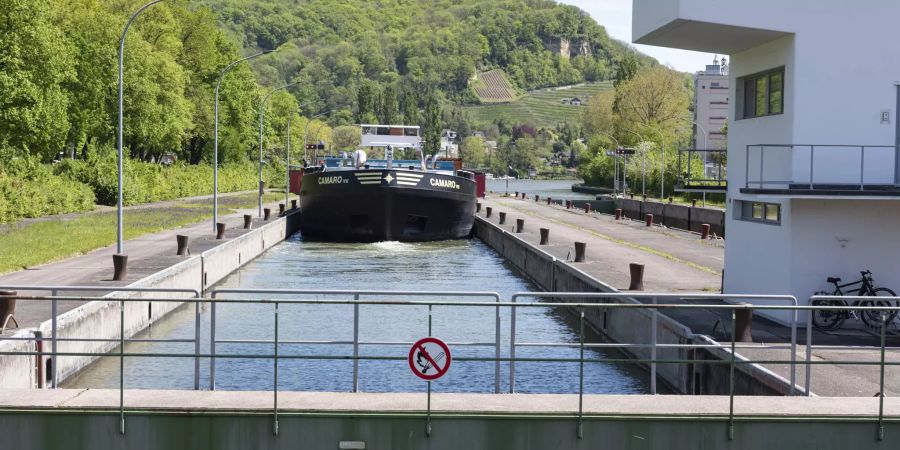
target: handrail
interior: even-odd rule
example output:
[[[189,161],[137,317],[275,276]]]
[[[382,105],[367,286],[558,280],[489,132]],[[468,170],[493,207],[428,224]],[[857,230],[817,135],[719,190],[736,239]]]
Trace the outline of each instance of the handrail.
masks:
[[[796,189],[801,185],[806,189],[813,190],[820,186],[852,187],[854,190],[865,191],[867,186],[875,186],[896,185],[896,172],[898,152],[898,147],[893,145],[829,144],[751,144],[746,146],[745,159],[745,173],[744,188],[748,190],[752,184],[763,190],[766,186],[777,185],[786,185],[787,189]],[[860,155],[856,158],[859,168],[858,178],[854,182],[845,181],[846,176],[839,177],[827,176],[823,179],[821,173],[817,177],[816,166],[816,149],[840,149],[842,148],[852,150]],[[866,178],[866,158],[867,150],[877,150],[893,149],[891,164],[878,164],[878,168],[889,167],[893,175],[890,180],[873,181]],[[786,179],[766,178],[766,149],[789,150],[790,154],[779,167],[787,167],[791,175]],[[805,163],[794,156],[794,152],[801,149],[808,151],[808,174],[807,179],[797,180],[794,165]],[[755,180],[751,180],[750,173],[751,166],[757,166],[751,163],[751,149],[758,149],[758,175]]]
[[[273,345],[272,352],[232,353],[218,354],[213,350],[202,354],[196,346],[194,352],[125,352],[124,313],[126,303],[152,301],[194,303],[199,311],[199,305],[210,303],[210,329],[215,330],[213,316],[216,305],[239,304],[266,304],[275,307],[274,326],[278,327],[278,307],[290,305],[352,305],[356,310],[363,305],[429,307],[429,325],[431,308],[435,306],[466,307],[491,307],[496,309],[495,342],[467,341],[454,345],[498,345],[501,325],[499,312],[501,308],[510,308],[510,353],[504,358],[499,350],[491,357],[457,357],[458,361],[493,362],[495,366],[495,392],[499,392],[500,363],[509,363],[513,368],[517,362],[554,363],[579,363],[579,392],[578,429],[581,434],[582,402],[584,394],[584,363],[611,363],[646,364],[651,367],[652,379],[656,379],[655,366],[659,364],[690,364],[729,365],[729,435],[733,436],[734,429],[735,371],[737,367],[755,364],[791,364],[792,394],[795,379],[796,353],[796,316],[801,311],[827,310],[844,311],[847,306],[800,306],[794,296],[759,295],[707,294],[562,292],[520,292],[511,295],[508,302],[495,292],[456,292],[352,291],[261,289],[220,289],[207,298],[114,298],[120,305],[120,344],[118,352],[110,354],[83,352],[58,352],[54,356],[118,357],[120,362],[120,399],[119,412],[124,418],[124,358],[206,358],[259,360],[274,359],[276,377],[279,360],[342,360],[354,362],[354,391],[357,391],[358,367],[359,361],[397,361],[406,359],[404,355],[359,355],[359,345],[403,345],[403,342],[362,342],[359,338],[358,311],[354,323],[354,354],[279,354],[279,346],[315,343],[332,345],[349,341],[327,341],[281,340],[277,333],[274,340],[251,340],[255,344]],[[657,344],[655,333],[658,311],[666,309],[701,309],[730,311],[733,320],[737,311],[757,310],[774,311],[792,311],[791,359],[787,360],[772,359],[752,360],[737,357],[737,348],[786,348],[782,346],[737,345],[734,338],[735,326],[731,327],[732,338],[730,343],[719,343],[706,336],[703,341],[710,344]],[[584,312],[591,309],[649,310],[652,315],[651,338],[649,343],[589,343],[584,340]],[[515,311],[519,308],[571,308],[579,317],[579,338],[577,343],[515,342]],[[880,392],[884,392],[884,371],[886,366],[900,366],[900,362],[886,361],[884,355],[887,348],[885,344],[886,314],[882,314],[881,345],[867,349],[881,349],[881,361],[812,361],[812,315],[808,313],[807,324],[805,395],[810,395],[810,369],[812,365],[835,364],[869,366],[877,366],[881,369]],[[541,345],[556,347],[577,345],[581,352],[579,358],[517,357],[514,348]],[[719,349],[729,354],[727,358],[711,360],[679,357],[659,358],[655,351],[659,348],[698,348]],[[651,358],[594,358],[584,355],[585,348],[617,348],[651,348]],[[69,300],[111,300],[106,298],[55,295],[47,296],[15,295],[16,299],[54,302]],[[786,302],[790,304],[770,304],[692,303],[688,304],[660,303],[667,300],[707,300],[724,301],[741,300],[771,303]],[[457,297],[493,297],[492,301],[411,300],[391,297],[414,297],[444,296]],[[864,311],[900,311],[900,306],[860,306],[852,309]],[[0,355],[27,356],[43,356],[44,352],[34,351],[19,352],[1,351]],[[297,295],[352,296],[353,300],[342,299],[296,298]],[[878,416],[879,436],[883,437],[884,409],[881,399]],[[519,301],[528,298],[556,298],[564,301],[543,303]],[[277,433],[277,377],[272,388],[276,399],[272,409]],[[813,296],[809,301],[834,299],[853,300],[857,297],[837,297]],[[573,301],[569,299],[622,300],[612,303]],[[251,298],[222,298],[226,294],[256,294]],[[879,297],[881,301],[900,302],[900,297]],[[19,287],[20,290],[48,290],[48,287]],[[388,299],[361,299],[360,296],[382,296]],[[145,292],[170,292],[174,290],[141,289]],[[294,296],[290,298],[265,297],[269,294]],[[509,379],[513,391],[515,372],[514,368]],[[84,290],[111,290],[107,286]],[[69,287],[59,287],[60,290],[76,290]],[[651,303],[642,303],[638,301],[650,299]],[[124,291],[128,288],[114,288]]]

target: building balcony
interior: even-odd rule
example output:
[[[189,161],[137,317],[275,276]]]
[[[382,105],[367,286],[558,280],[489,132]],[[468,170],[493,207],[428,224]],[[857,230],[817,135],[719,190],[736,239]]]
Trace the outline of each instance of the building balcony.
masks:
[[[675,186],[676,192],[723,193],[727,191],[727,151],[723,149],[684,149],[679,151],[678,158],[678,179]]]
[[[900,186],[897,175],[898,151],[896,146],[767,144],[763,145],[747,145],[745,156],[745,180],[740,192],[746,194],[799,198],[805,197],[816,198],[830,197],[847,198],[900,198]]]
[[[772,29],[772,19],[769,7],[760,5],[758,0],[754,2],[724,2],[716,0],[636,0],[633,3],[633,42],[643,44],[714,53],[733,54],[791,34],[789,31]],[[774,0],[765,1],[776,6]]]

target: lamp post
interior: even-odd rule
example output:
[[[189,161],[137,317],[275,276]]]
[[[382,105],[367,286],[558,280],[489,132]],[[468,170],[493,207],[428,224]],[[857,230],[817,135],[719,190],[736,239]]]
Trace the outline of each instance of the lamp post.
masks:
[[[311,124],[314,119],[324,116],[327,113],[321,113],[314,116],[310,117],[305,126],[304,131],[304,162],[308,161],[307,146],[308,141],[307,141],[309,125]]]
[[[644,153],[642,160],[642,196],[645,197],[646,195],[646,189],[645,185],[646,181],[646,156]],[[642,143],[648,141],[641,135],[631,130],[623,130],[634,135],[640,138]],[[625,175],[626,183],[627,185],[627,172]],[[626,166],[627,164],[627,154],[626,156]]]
[[[618,186],[619,188],[618,181],[618,154],[614,149],[613,153],[614,159],[614,196],[618,196]],[[608,133],[600,132],[602,134],[606,136],[612,140],[616,143],[616,149],[620,148],[621,146],[619,142],[615,137]]]
[[[654,129],[660,138],[661,156],[661,194],[660,198],[661,200],[665,198],[665,190],[664,186],[665,180],[665,142],[663,134],[658,129]]]
[[[287,136],[285,160],[286,164],[285,187],[285,203],[286,207],[289,203],[290,175],[290,166],[291,144],[291,126],[293,114],[288,117],[287,128]],[[301,104],[298,108],[298,112],[305,106],[309,103]]]
[[[258,182],[258,211],[259,217],[262,217],[262,210],[263,182],[262,178],[263,160],[263,130],[265,106],[268,100],[274,93],[287,88],[298,83],[296,82],[281,86],[270,91],[263,99],[260,106],[259,127],[259,169],[258,173],[259,177]]]
[[[117,228],[117,253],[114,257],[114,264],[117,268],[114,278],[119,279],[124,278],[127,258],[124,254],[123,229],[123,131],[124,87],[124,48],[127,34],[130,27],[134,21],[144,10],[164,0],[154,0],[138,9],[130,18],[126,24],[120,39],[119,48],[119,75],[118,98],[118,123],[117,144],[118,160],[117,165],[118,171]]]
[[[250,60],[269,53],[275,52],[277,50],[268,50],[235,61],[226,66],[220,73],[215,90],[214,113],[214,193],[213,197],[214,201],[213,216],[213,230],[215,231],[218,220],[218,132],[219,110],[219,93],[222,82],[226,74],[239,63]]]

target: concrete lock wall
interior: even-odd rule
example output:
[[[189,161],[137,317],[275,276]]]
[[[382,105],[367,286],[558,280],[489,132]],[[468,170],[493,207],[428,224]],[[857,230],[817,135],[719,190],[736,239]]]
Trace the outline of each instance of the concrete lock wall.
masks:
[[[567,292],[619,292],[614,288],[587,274],[565,261],[561,261],[482,218],[476,217],[474,232],[476,236],[499,253],[515,267],[546,291]],[[652,344],[652,323],[653,311],[648,309],[593,308],[585,312],[586,323],[605,338],[613,342],[628,344]],[[703,393],[728,394],[729,366],[721,364],[704,364],[692,363],[657,364],[658,379],[676,392],[686,394]],[[743,395],[783,395],[789,392],[789,382],[756,364],[738,364],[735,371],[736,393]],[[677,344],[714,343],[704,336],[694,334],[689,328],[661,313],[657,318],[657,344]],[[657,348],[657,360],[730,360],[730,351],[725,349],[695,350],[683,348]],[[640,303],[633,299],[567,298],[560,302],[598,303]],[[621,350],[626,355],[639,359],[650,359],[651,348],[630,348]]]
[[[704,224],[709,224],[711,233],[721,237],[725,237],[725,211],[719,209],[695,207],[684,205],[645,201],[622,198],[617,200],[617,207],[622,209],[625,216],[630,219],[641,221],[645,220],[647,214],[653,214],[655,223],[663,225],[667,227],[687,230],[700,233]]]
[[[127,287],[156,288],[176,288],[203,290],[219,281],[295,232],[299,227],[299,213],[292,213],[218,246],[198,256],[189,257],[180,263],[131,284]],[[109,300],[90,301],[57,317],[57,329],[59,338],[120,339],[121,315],[119,298],[189,298],[194,295],[188,293],[136,292],[115,292],[106,296]],[[100,357],[118,347],[118,342],[78,341],[58,341],[57,348],[60,353],[91,353],[99,356],[60,356],[56,362],[50,361],[51,344],[49,338],[43,342],[43,367],[56,363],[59,384],[73,376]],[[124,327],[126,338],[133,336],[184,304],[183,302],[146,302],[125,302]],[[38,388],[36,356],[1,356],[0,361],[0,386],[7,388]],[[37,344],[27,341],[7,341],[0,344],[0,351],[19,352],[34,352]],[[52,335],[52,321],[48,320],[35,329],[27,329],[16,333],[17,337],[34,337],[34,330],[40,330],[46,338]],[[46,370],[45,379],[50,380],[50,371]]]

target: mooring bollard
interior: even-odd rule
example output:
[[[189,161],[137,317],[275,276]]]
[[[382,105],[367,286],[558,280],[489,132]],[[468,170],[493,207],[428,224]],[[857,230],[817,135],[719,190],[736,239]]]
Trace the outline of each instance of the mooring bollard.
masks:
[[[492,216],[492,207],[486,207],[486,217],[489,218]]]
[[[539,202],[540,201],[540,197],[539,195],[535,195],[535,202]]]
[[[645,223],[647,227],[651,227],[653,224],[654,217],[653,214],[646,214],[645,219]]]
[[[252,225],[252,215],[248,214],[243,215],[244,220],[244,224],[243,228],[246,229],[250,229]]]
[[[566,204],[566,209],[571,209],[572,203],[570,200],[566,200],[565,206]]]
[[[574,262],[578,263],[579,262],[584,262],[585,260],[586,243],[580,242],[575,242],[575,257]]]
[[[548,197],[547,200],[547,205],[551,205],[552,201],[552,198]]]
[[[673,198],[674,197],[670,196],[668,198],[668,203],[671,204],[673,203]]]
[[[692,199],[692,207],[695,208],[696,208],[697,204],[697,200],[696,199]]]
[[[631,279],[630,284],[628,290],[642,291],[644,289],[643,284],[644,271],[645,267],[643,264],[633,263],[629,264]]]
[[[279,215],[284,215],[286,206],[284,203],[280,203],[279,206]]]
[[[117,254],[113,255],[114,270],[113,281],[120,281],[124,280],[127,276],[127,262],[128,258],[127,255]]]
[[[225,223],[216,223],[216,240],[220,240],[224,239],[226,226]]]
[[[481,212],[482,204],[483,203],[477,202],[476,205],[476,213],[480,213]]]
[[[501,225],[505,224],[506,218],[506,213],[504,212],[499,212],[499,224]]]
[[[615,208],[615,220],[621,220],[623,211],[621,208],[617,208],[616,210]]]
[[[591,213],[591,205],[590,203],[586,203],[584,207],[584,209],[585,213]]]
[[[296,199],[292,199],[291,202],[291,208],[292,210],[296,210],[297,208],[297,201]]]
[[[540,228],[540,245],[547,245],[549,242],[549,229],[545,228]]]
[[[515,195],[514,198],[518,199],[519,197],[519,192],[517,191],[515,191]]]
[[[14,297],[18,295],[17,291],[9,290],[0,290],[0,333],[4,332],[10,322],[15,322],[15,328],[19,328],[19,325],[15,315],[17,299],[9,297]]]
[[[271,209],[269,208],[265,208],[264,211],[264,220],[267,221],[270,219],[271,211]]]
[[[701,227],[701,240],[706,240],[709,238],[710,232],[710,224],[702,224]]]
[[[735,309],[735,322],[733,325],[735,328],[735,336],[736,342],[753,342],[752,333],[752,309],[747,308]],[[748,307],[753,305],[749,303],[739,303],[735,305]]]
[[[523,192],[521,195],[521,197],[523,200],[526,199],[526,193]]]
[[[516,233],[522,233],[524,229],[524,225],[525,223],[524,219],[516,219]]]
[[[176,256],[185,256],[190,254],[189,247],[188,249],[189,237],[186,235],[176,235],[177,247],[177,251]]]

